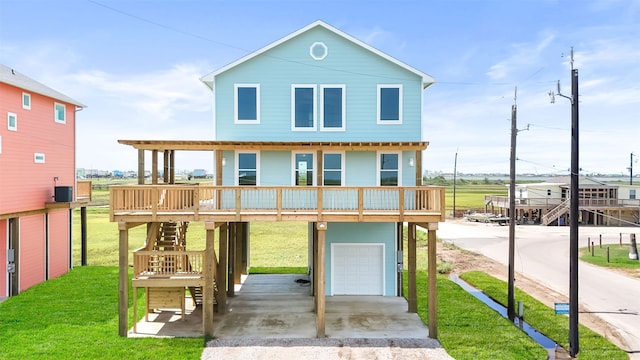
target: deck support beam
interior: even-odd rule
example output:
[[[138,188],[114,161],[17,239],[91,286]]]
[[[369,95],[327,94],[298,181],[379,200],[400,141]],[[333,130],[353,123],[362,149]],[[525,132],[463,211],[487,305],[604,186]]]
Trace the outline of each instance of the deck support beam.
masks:
[[[416,223],[408,223],[408,267],[408,313],[417,313],[417,299],[416,264]]]
[[[145,183],[145,153],[144,155],[145,150],[143,149],[139,149],[138,152],[138,184],[141,185]]]
[[[214,334],[213,312],[214,310],[214,265],[215,252],[214,248],[215,234],[215,223],[211,222],[205,222],[206,235],[206,239],[204,269],[203,303],[203,331],[205,338],[212,338]]]
[[[318,222],[316,226],[318,233],[318,241],[317,248],[318,252],[317,257],[317,263],[318,267],[317,272],[317,278],[315,279],[316,289],[316,312],[317,316],[316,321],[316,338],[325,338],[325,296],[325,250],[327,223],[325,222]]]
[[[428,322],[429,338],[438,339],[437,322],[437,265],[436,252],[437,254],[436,231],[438,228],[438,223],[429,223],[427,228],[428,232]]]
[[[119,270],[118,293],[118,307],[119,329],[119,336],[123,337],[127,337],[128,329],[128,284],[129,280],[128,273],[128,228],[125,223],[119,223]],[[134,307],[136,303],[136,299],[134,299]],[[138,320],[135,318],[134,322]]]
[[[227,275],[228,267],[228,224],[225,223],[220,226],[219,243],[219,261],[216,279],[219,291],[218,292],[218,311],[222,314],[226,313],[227,309],[227,285],[228,273]]]

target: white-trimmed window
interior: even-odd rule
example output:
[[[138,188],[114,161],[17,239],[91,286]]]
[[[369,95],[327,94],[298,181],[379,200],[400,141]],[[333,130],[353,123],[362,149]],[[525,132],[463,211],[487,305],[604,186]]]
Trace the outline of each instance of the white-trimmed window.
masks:
[[[28,93],[23,92],[22,95],[22,108],[25,109],[30,110],[31,108],[31,95]]]
[[[321,131],[345,131],[346,100],[346,85],[320,85],[320,109]]]
[[[17,114],[9,112],[7,114],[7,129],[11,131],[17,131]]]
[[[34,163],[45,163],[45,154],[43,153],[34,153]]]
[[[236,185],[245,186],[255,186],[259,185],[259,153],[255,152],[236,152],[236,168],[237,166],[236,175],[237,173],[236,181]]]
[[[630,194],[629,199],[636,199],[636,190],[634,189],[630,189]]]
[[[402,124],[402,103],[403,97],[402,92],[402,85],[393,85],[381,84],[377,86],[377,124]]]
[[[292,116],[292,130],[297,131],[316,131],[316,85],[292,84],[292,102],[291,106]]]
[[[54,121],[58,123],[66,123],[66,107],[64,104],[58,103],[54,103]]]
[[[260,84],[234,84],[234,119],[235,123],[246,124],[260,124]]]
[[[401,186],[401,152],[378,152],[377,157],[377,165],[378,173],[377,186]]]
[[[343,152],[327,152],[323,154],[323,186],[341,186],[345,184],[344,159],[345,157]]]
[[[314,153],[298,152],[293,152],[292,160],[293,160],[292,168],[294,169],[293,174],[292,185],[299,185],[304,186],[306,185],[311,186],[315,185],[315,173],[314,168],[315,158]]]

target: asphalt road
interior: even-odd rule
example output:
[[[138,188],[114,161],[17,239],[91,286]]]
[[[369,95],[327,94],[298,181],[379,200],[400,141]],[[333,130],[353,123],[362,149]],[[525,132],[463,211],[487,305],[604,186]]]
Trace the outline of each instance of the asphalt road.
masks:
[[[626,341],[631,358],[640,360],[640,279],[636,278],[580,262],[579,267],[579,304],[585,307],[618,330],[622,338]],[[515,241],[515,271],[540,282],[562,294],[569,296],[569,227],[526,225],[517,225]],[[449,221],[439,224],[438,237],[459,247],[481,254],[506,265],[508,264],[508,251],[509,227],[494,224],[474,223],[462,220]],[[636,237],[640,237],[640,227],[579,227],[579,247],[586,247],[589,237],[598,247],[600,235],[602,235],[602,244],[618,244],[622,232],[623,243],[629,243],[629,233],[636,233]]]

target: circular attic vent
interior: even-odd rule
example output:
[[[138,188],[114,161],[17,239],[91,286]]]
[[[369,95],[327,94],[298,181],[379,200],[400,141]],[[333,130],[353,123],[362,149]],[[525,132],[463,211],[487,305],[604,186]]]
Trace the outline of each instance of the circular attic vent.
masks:
[[[315,60],[323,60],[328,54],[328,49],[326,45],[322,42],[314,42],[310,47],[310,56]]]

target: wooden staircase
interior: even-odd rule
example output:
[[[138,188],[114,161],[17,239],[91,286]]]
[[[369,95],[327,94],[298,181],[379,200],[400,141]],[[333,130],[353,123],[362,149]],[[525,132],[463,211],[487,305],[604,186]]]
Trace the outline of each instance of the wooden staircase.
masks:
[[[570,205],[570,199],[568,198],[565,200],[546,214],[542,216],[541,221],[542,225],[547,225],[560,217],[564,215],[569,211]]]

